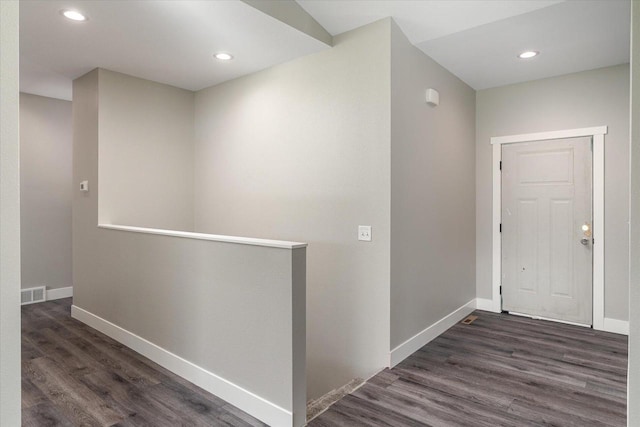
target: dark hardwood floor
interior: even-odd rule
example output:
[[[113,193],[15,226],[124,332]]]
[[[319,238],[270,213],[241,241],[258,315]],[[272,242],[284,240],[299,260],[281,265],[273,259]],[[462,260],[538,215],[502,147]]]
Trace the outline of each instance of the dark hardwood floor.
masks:
[[[626,426],[627,337],[569,325],[476,311],[478,318],[470,325],[458,324],[392,369],[386,369],[353,393],[342,399],[308,424],[312,427],[335,426],[488,426]]]
[[[23,426],[154,426],[261,426],[265,425],[229,404],[177,376],[115,341],[70,317],[71,298],[22,307],[22,392]]]
[[[626,426],[627,337],[573,326],[477,311],[478,318],[470,325],[458,324],[394,368],[385,370],[310,422],[311,427],[336,426],[599,426]],[[22,307],[22,399],[23,426],[265,426],[257,420],[100,333],[70,317],[70,299],[31,305]]]

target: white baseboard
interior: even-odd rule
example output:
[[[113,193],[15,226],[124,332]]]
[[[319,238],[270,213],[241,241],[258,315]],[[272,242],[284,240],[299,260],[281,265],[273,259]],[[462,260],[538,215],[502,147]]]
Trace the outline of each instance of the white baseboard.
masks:
[[[492,301],[491,299],[478,298],[476,300],[476,308],[479,310],[494,312],[495,312],[493,299]]]
[[[618,334],[629,335],[629,322],[621,320],[610,318],[604,318],[603,328],[595,328],[595,329]],[[476,309],[481,310],[495,312],[493,305],[493,301],[489,299],[477,298],[476,301]],[[585,325],[568,322],[564,322],[552,319],[544,319],[562,323],[573,324],[580,326],[585,326]],[[510,314],[518,315],[518,313],[512,313]]]
[[[59,299],[73,297],[73,289],[72,285],[67,287],[52,289],[46,289],[46,301]]]
[[[390,358],[389,363],[390,367],[394,367],[409,356],[428,343],[443,333],[451,327],[471,313],[476,309],[476,299],[474,299],[454,311],[409,339],[395,348],[390,353]]]
[[[83,309],[73,305],[71,309],[71,316],[132,349],[169,370],[244,411],[271,426],[292,427],[294,422],[292,413],[253,393],[166,350],[153,343]]]
[[[617,333],[618,334],[629,335],[629,323],[630,322],[611,318],[604,317],[604,325],[603,330],[607,332]]]

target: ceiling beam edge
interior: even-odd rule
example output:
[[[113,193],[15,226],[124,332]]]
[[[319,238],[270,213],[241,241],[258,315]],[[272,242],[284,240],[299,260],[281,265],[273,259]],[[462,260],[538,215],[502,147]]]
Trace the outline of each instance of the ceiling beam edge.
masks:
[[[333,38],[331,34],[326,31],[324,27],[320,24],[294,0],[240,0],[248,5],[296,29],[321,42],[329,46],[333,46]]]

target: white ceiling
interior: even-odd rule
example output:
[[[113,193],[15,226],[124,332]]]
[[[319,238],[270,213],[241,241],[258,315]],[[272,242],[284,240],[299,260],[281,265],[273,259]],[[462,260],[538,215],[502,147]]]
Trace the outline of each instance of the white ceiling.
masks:
[[[328,48],[320,41],[239,1],[194,1],[188,0],[152,1],[20,0],[21,91],[63,99],[71,99],[71,80],[97,67],[101,67],[191,90],[197,90]],[[296,0],[299,4],[330,33],[335,35],[389,16],[393,17],[412,43],[474,88],[480,89],[624,63],[629,61],[630,7],[629,0],[359,0]],[[63,18],[58,11],[77,7],[89,16],[89,22],[75,23]],[[211,58],[214,51],[231,51],[236,58],[227,64]],[[540,50],[541,56],[528,61],[517,60],[516,54],[528,49]]]
[[[562,0],[369,0],[296,0],[300,5],[309,13],[332,35],[340,34],[386,17],[393,17],[411,42],[416,43],[441,37],[481,25],[529,12],[562,2]]]
[[[630,0],[519,1],[515,0],[464,1],[342,0],[298,0],[299,4],[333,35],[347,31],[391,15],[412,43],[475,89],[482,89],[625,63],[629,62],[630,18]],[[526,50],[537,50],[542,53],[536,58],[526,61],[518,59],[516,55]]]
[[[582,2],[570,1],[522,15],[417,44],[419,48],[477,90],[620,64],[629,62],[630,52],[630,2],[608,0]],[[534,59],[522,60],[516,56],[524,50],[540,51],[540,55]]]
[[[240,1],[147,1],[21,0],[20,5],[20,91],[62,99],[71,99],[71,80],[99,67],[191,90],[198,90],[305,55],[329,48],[319,41]],[[89,22],[71,22],[60,15],[60,10],[76,8],[89,16]],[[216,61],[212,55],[217,51],[233,52],[235,59],[229,62]]]

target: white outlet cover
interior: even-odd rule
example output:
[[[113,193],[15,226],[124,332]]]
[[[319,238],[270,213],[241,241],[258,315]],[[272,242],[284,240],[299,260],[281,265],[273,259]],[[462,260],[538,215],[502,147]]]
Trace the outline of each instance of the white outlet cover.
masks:
[[[359,227],[358,225],[358,240],[363,241],[371,241],[372,239],[372,228],[373,227],[369,226],[360,225]]]

